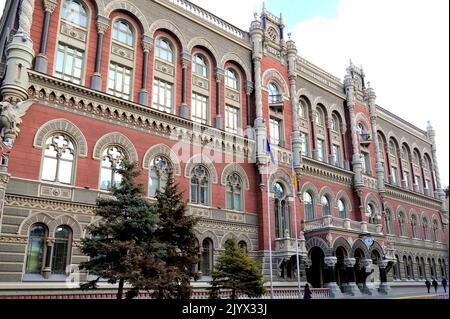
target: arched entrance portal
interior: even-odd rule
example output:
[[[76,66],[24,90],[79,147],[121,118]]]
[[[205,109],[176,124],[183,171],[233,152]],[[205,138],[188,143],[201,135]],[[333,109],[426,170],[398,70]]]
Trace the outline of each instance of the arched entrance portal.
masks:
[[[325,255],[322,249],[318,247],[313,247],[310,252],[310,259],[312,263],[311,267],[309,268],[308,275],[308,280],[311,284],[313,288],[323,288],[324,284],[324,271],[323,273]]]
[[[367,277],[366,274],[366,270],[364,266],[363,265],[363,260],[365,259],[365,255],[361,248],[356,248],[354,255],[355,260],[356,258],[355,271],[356,279],[356,283],[360,288],[364,286]]]
[[[344,291],[344,285],[348,284],[347,274],[346,272],[347,270],[344,261],[347,257],[347,253],[345,249],[342,247],[338,247],[336,250],[337,263],[336,266],[336,279],[337,283],[341,290],[342,291]]]

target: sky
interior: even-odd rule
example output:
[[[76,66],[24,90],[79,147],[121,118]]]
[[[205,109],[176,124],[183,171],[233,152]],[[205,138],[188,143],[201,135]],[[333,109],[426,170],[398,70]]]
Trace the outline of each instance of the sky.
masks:
[[[367,78],[377,94],[379,105],[424,130],[427,126],[427,121],[431,121],[437,133],[438,162],[443,187],[448,186],[450,181],[449,172],[449,7],[449,0],[267,0],[266,5],[269,11],[277,15],[283,13],[287,31],[292,33],[292,38],[296,43],[300,55],[330,73],[342,79],[351,59],[356,65],[364,67]],[[254,12],[261,12],[262,0],[190,0],[244,30],[248,30],[253,17]],[[2,11],[5,0],[0,0],[0,12]]]

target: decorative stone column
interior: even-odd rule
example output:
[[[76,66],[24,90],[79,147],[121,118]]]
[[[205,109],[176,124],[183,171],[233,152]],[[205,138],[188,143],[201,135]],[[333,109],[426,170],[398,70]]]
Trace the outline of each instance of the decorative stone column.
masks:
[[[46,54],[49,32],[50,21],[51,15],[55,9],[57,5],[57,0],[43,0],[44,9],[45,11],[44,16],[44,20],[39,51],[39,53],[36,57],[35,64],[35,70],[42,73],[48,73],[48,59]]]
[[[345,259],[344,260],[344,264],[346,268],[347,277],[348,281],[347,285],[345,286],[345,290],[344,292],[350,295],[355,296],[360,296],[361,292],[356,284],[356,278],[355,271],[356,259],[354,258],[347,258]]]
[[[389,261],[387,260],[383,260],[379,262],[380,274],[380,286],[378,290],[380,294],[388,295],[390,290],[391,290],[390,286],[388,285],[387,274],[387,268],[389,264]]]
[[[432,155],[434,175],[436,182],[437,189],[436,190],[435,197],[441,199],[443,202],[442,209],[443,207],[445,212],[445,194],[442,188],[437,157],[436,134],[436,133],[433,127],[429,121],[428,123],[427,134],[428,138],[432,141]]]
[[[329,283],[325,284],[325,287],[330,289],[330,297],[333,298],[340,298],[342,297],[342,293],[339,286],[338,286],[336,282],[335,267],[337,263],[337,257],[325,257],[324,261],[328,268],[328,274],[330,281]]]
[[[150,50],[152,49],[153,43],[153,39],[146,35],[142,36],[143,58],[142,81],[141,89],[139,93],[139,104],[141,104],[145,106],[149,106],[149,100],[147,87],[148,83],[148,66]]]
[[[96,56],[94,73],[92,77],[91,88],[98,91],[102,90],[101,66],[102,65],[103,49],[104,35],[109,27],[109,19],[105,17],[98,15],[96,24],[98,33],[97,42]]]
[[[248,134],[252,131],[251,129],[253,126],[251,122],[251,94],[252,94],[254,90],[254,86],[253,82],[249,81],[246,81],[245,89],[246,97],[246,106],[247,110],[246,114],[247,120],[247,130]],[[253,133],[251,137],[250,134],[248,137],[250,138],[254,138]]]
[[[53,254],[53,249],[55,240],[50,238],[47,241],[47,248],[46,252],[45,265],[43,271],[43,275],[45,279],[48,279],[50,276],[52,272],[51,265]]]
[[[366,271],[367,276],[371,276],[369,275],[373,272],[371,269],[372,264],[373,266],[373,261],[370,259],[363,259],[359,262],[361,262],[361,267],[363,267],[367,270]],[[372,287],[368,287],[367,284],[366,279],[365,281],[360,288],[362,292],[369,295],[373,295],[375,293],[375,289]]]
[[[223,117],[221,113],[221,102],[222,100],[221,95],[222,89],[221,91],[224,74],[224,70],[219,68],[216,68],[216,113],[215,124],[215,128],[219,129],[223,129],[224,128],[223,121]]]
[[[182,102],[180,108],[180,116],[183,118],[188,119],[189,117],[189,112],[187,102],[187,70],[188,66],[191,62],[191,57],[189,53],[184,52],[182,55]]]

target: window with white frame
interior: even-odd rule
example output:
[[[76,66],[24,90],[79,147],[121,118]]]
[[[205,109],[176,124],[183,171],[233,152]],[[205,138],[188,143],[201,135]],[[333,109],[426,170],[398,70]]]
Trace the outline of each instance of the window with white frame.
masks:
[[[282,125],[281,120],[280,120],[276,118],[270,118],[270,136],[271,144],[274,145],[281,146],[282,142]]]
[[[333,145],[332,148],[333,155],[334,161],[334,165],[339,166],[340,166],[342,161],[341,158],[341,154],[340,147],[336,145]]]
[[[153,108],[154,108],[160,111],[168,113],[172,113],[173,107],[173,85],[170,83],[157,78],[155,77],[153,85]]]
[[[108,93],[117,97],[125,99],[130,101],[131,93],[131,84],[132,70],[125,66],[115,63],[111,62],[109,67],[108,80]]]
[[[240,111],[238,108],[228,105],[226,105],[225,110],[225,121],[226,131],[230,132],[231,133],[237,134],[240,127],[239,122],[240,124],[240,120],[239,117]]]
[[[300,135],[300,137],[302,145],[302,156],[306,157],[310,156],[309,153],[309,138],[308,134],[301,132]]]
[[[62,15],[62,19],[73,24],[82,28],[86,28],[88,24],[88,17],[86,9],[79,1],[71,0],[66,0],[63,2]]]
[[[205,96],[196,93],[192,93],[192,120],[197,123],[207,125],[208,123],[208,98]]]
[[[371,175],[370,157],[368,153],[362,152],[361,157],[362,155],[362,166],[363,174],[370,175]]]
[[[308,192],[305,192],[303,195],[304,207],[305,215],[305,219],[306,221],[310,221],[314,219],[315,218],[314,207],[314,203],[312,195]]]
[[[193,59],[193,73],[198,76],[206,78],[207,76],[208,78],[208,66],[206,58],[204,56],[197,54],[196,54]]]
[[[327,196],[322,196],[321,202],[322,204],[322,212],[323,216],[331,216],[332,214],[331,209],[330,202]]]
[[[113,25],[112,34],[112,38],[117,41],[128,46],[133,47],[134,45],[134,35],[131,27],[129,23],[123,20],[117,20]]]
[[[282,101],[283,101],[281,92],[278,86],[278,85],[273,82],[272,81],[269,85],[269,104],[275,104],[282,103]]]
[[[75,84],[81,84],[82,80],[82,76],[84,63],[84,52],[78,49],[62,43],[60,42],[58,46],[55,69],[55,77],[57,77]]]
[[[191,181],[190,185],[191,187],[191,197],[190,203],[205,206],[210,206],[210,198],[209,191],[210,187],[209,174],[208,170],[204,166],[199,165],[194,168],[191,173]]]
[[[243,210],[242,203],[242,182],[241,177],[237,174],[232,174],[227,177],[226,195],[226,207],[230,210],[241,211]]]
[[[47,139],[43,156],[43,160],[41,178],[44,181],[66,184],[72,184],[74,167],[75,153],[75,149],[72,140],[64,134],[60,133],[55,133]]]
[[[291,238],[291,231],[292,233],[291,224],[291,214],[289,202],[287,199],[287,195],[283,185],[279,183],[275,183],[273,187],[274,195],[275,193],[274,208],[275,230],[275,235],[277,239],[286,238]]]
[[[172,164],[170,160],[163,156],[157,156],[152,160],[150,164],[149,185],[149,197],[155,198],[158,192],[164,192],[168,183],[169,171],[172,170]]]
[[[340,199],[337,206],[339,211],[339,218],[344,219],[348,218],[347,217],[347,208],[345,203],[344,200]]]
[[[230,68],[226,70],[225,75],[225,83],[226,87],[227,87],[234,90],[238,90],[239,88],[239,78],[237,74],[233,69]]]
[[[318,139],[317,142],[317,148],[318,160],[321,161],[325,161],[326,157],[326,150],[325,141],[321,139]]]
[[[170,41],[164,38],[159,38],[157,42],[156,41],[155,52],[155,56],[160,59],[170,64],[174,64],[174,50],[172,45]]]
[[[116,146],[110,146],[103,151],[102,156],[101,168],[100,179],[100,190],[105,191],[110,191],[112,187],[120,187],[122,180],[122,176],[116,170],[122,168],[122,164],[125,157],[125,153],[120,147]]]

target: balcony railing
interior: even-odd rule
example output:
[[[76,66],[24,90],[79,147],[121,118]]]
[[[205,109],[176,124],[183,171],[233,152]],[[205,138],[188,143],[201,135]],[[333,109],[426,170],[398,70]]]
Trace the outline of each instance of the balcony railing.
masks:
[[[269,104],[279,104],[283,102],[283,97],[280,93],[279,95],[270,95],[269,98]]]
[[[343,219],[331,216],[326,216],[324,217],[308,221],[305,221],[305,232],[309,232],[321,230],[327,230],[332,228],[351,231],[361,233],[367,234],[367,233],[379,235],[382,234],[383,225],[370,224],[366,222],[353,221],[349,219]]]
[[[368,145],[372,143],[372,138],[370,134],[360,134],[360,143],[363,145]]]

